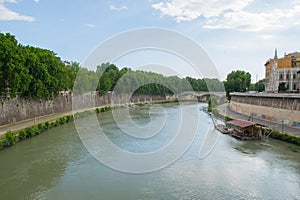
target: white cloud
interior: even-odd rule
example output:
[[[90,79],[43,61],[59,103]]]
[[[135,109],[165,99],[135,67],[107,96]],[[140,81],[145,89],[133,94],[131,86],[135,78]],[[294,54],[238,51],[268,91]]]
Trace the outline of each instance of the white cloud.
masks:
[[[270,13],[254,13],[241,10],[242,11],[233,12],[229,12],[224,14],[222,19],[218,19],[218,20],[212,23],[206,23],[205,28],[216,29],[236,29],[244,31],[259,31],[270,28],[282,28],[284,24],[278,23],[280,19],[281,21],[282,16]]]
[[[270,34],[264,34],[266,35],[262,35],[261,38],[264,40],[270,40],[274,38],[274,36]]]
[[[122,11],[122,10],[126,10],[129,8],[125,5],[121,6],[118,7],[116,6],[111,2],[109,2],[109,6],[111,10]]]
[[[260,31],[265,29],[289,27],[300,23],[300,0],[288,1],[284,1],[291,7],[284,9],[276,8],[265,10],[258,12],[248,10],[249,6],[256,0],[213,0],[209,1],[205,0],[172,0],[168,2],[161,2],[152,4],[153,8],[160,11],[162,15],[167,15],[175,18],[177,22],[189,21],[197,19],[202,17],[204,19],[204,23],[203,27],[210,29],[236,29],[244,31]]]
[[[13,11],[4,6],[5,1],[6,2],[11,3],[16,3],[16,0],[0,0],[0,20],[5,21],[18,20],[25,21],[29,21],[31,22],[36,20],[33,17],[29,16],[22,15],[19,13]]]
[[[161,2],[153,4],[152,5],[153,8],[159,10],[164,15],[168,15],[174,17],[178,22],[185,21],[190,21],[196,19],[201,16],[206,18],[217,17],[226,11],[232,10],[233,11],[237,11],[242,9],[254,0],[213,0],[209,1],[205,0],[173,0],[169,2]]]
[[[16,0],[0,0],[0,4],[3,4],[5,2],[12,3],[16,3]]]
[[[34,0],[35,3],[39,3],[41,1],[39,0]]]
[[[93,24],[86,24],[84,25],[90,28],[94,28],[97,27]]]

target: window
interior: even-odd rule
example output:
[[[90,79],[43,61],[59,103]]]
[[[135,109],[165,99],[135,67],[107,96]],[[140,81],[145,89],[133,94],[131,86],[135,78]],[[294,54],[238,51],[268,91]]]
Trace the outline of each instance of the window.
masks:
[[[295,81],[296,77],[296,74],[293,74],[293,78]]]
[[[283,74],[281,72],[279,78],[281,80],[283,80]]]
[[[293,90],[296,90],[297,88],[297,86],[294,82],[293,86]]]
[[[289,80],[289,74],[286,74],[286,79]]]

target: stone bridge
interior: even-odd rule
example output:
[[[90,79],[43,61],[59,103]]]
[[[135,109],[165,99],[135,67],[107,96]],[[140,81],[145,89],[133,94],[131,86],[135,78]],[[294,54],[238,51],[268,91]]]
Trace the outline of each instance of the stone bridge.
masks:
[[[207,92],[201,91],[185,91],[178,95],[177,94],[177,98],[180,100],[197,100],[199,102],[207,102],[210,97],[214,97],[219,100],[222,101],[226,101],[226,92],[216,92],[210,91],[212,92],[205,91]]]

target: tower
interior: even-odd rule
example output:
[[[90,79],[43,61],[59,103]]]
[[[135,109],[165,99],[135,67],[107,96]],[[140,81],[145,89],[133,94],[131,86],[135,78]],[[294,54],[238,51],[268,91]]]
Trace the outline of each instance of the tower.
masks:
[[[276,92],[278,89],[278,80],[277,73],[278,61],[277,48],[275,48],[275,51],[274,58],[272,66],[271,81],[271,88],[272,92]]]

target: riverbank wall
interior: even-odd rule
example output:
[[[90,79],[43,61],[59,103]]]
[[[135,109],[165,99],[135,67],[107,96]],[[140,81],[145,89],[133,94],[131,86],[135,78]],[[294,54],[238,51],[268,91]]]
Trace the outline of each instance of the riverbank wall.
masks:
[[[250,94],[252,93],[231,93],[231,97],[230,108],[234,111],[248,116],[270,121],[280,124],[283,123],[295,127],[300,127],[300,94],[280,94],[258,93]]]
[[[40,99],[40,100],[22,98],[17,96],[17,97],[12,99],[5,97],[0,97],[0,126],[11,124],[22,121],[35,118],[42,116],[66,112],[74,110],[81,110],[109,105],[115,104],[114,105],[129,103],[133,103],[156,100],[164,100],[167,98],[165,96],[161,96],[139,95],[132,96],[127,94],[124,94],[118,97],[109,92],[106,95],[100,96],[98,92],[94,91],[92,92],[87,92],[80,95],[76,95],[70,92],[62,92],[55,98],[47,100]]]

